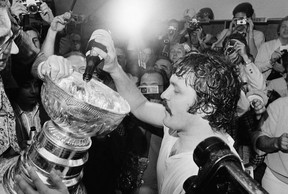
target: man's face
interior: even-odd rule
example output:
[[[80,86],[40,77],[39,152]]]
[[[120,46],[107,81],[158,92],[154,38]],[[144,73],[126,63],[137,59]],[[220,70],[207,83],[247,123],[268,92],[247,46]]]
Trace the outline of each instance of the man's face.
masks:
[[[37,49],[40,49],[40,42],[37,32],[36,32],[33,30],[30,30],[26,31],[26,32],[30,38],[31,38],[32,42]]]
[[[13,34],[11,31],[11,23],[7,13],[7,10],[4,8],[0,8],[0,71],[2,71],[6,66],[9,56],[10,56],[11,48],[13,40],[12,38]]]
[[[280,37],[284,39],[288,39],[288,21],[287,20],[283,22],[282,23],[280,27],[279,34]]]
[[[81,47],[81,36],[77,34],[73,34],[71,37],[72,45],[72,51],[80,51]]]
[[[165,59],[158,59],[155,63],[155,67],[158,67],[156,68],[161,69],[165,71],[169,79],[170,75],[171,77],[172,71],[172,66],[171,62]]]
[[[196,91],[191,87],[192,86],[186,85],[185,80],[184,78],[180,78],[173,74],[170,79],[170,84],[168,88],[162,93],[161,97],[165,102],[166,100],[166,106],[164,102],[164,104],[166,109],[165,116],[163,122],[165,126],[174,130],[178,131],[189,128],[189,127],[194,117],[195,119],[195,115],[188,113],[189,107],[191,107],[196,101]]]
[[[248,25],[246,24],[244,25],[236,25],[236,30],[241,33],[242,32],[246,32],[248,27]],[[240,12],[238,13],[236,13],[234,17],[236,20],[242,19],[246,18],[245,19],[247,18],[246,13]]]
[[[38,80],[34,79],[33,80],[27,81],[24,82],[20,87],[20,92],[19,96],[21,96],[22,100],[28,104],[31,105],[35,106],[40,99],[40,84]]]
[[[174,63],[184,56],[185,55],[185,51],[184,46],[180,45],[174,45],[176,46],[172,46],[170,50],[170,60]]]
[[[85,72],[86,66],[86,59],[84,57],[77,55],[72,55],[68,57],[67,58],[67,59],[71,64],[74,70],[78,72],[83,74]]]
[[[140,86],[148,86],[146,87],[155,86],[153,87],[157,86],[158,88],[158,93],[148,94],[144,94],[144,96],[146,96],[151,101],[160,103],[160,96],[163,91],[163,80],[162,76],[158,73],[144,73],[140,80]]]

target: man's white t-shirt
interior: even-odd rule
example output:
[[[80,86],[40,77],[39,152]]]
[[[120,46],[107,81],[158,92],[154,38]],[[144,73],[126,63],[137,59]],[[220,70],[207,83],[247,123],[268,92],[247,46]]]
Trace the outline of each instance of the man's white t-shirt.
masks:
[[[174,145],[178,138],[177,136],[169,134],[169,129],[164,126],[164,135],[161,146],[160,152],[158,158],[157,167],[158,189],[160,194],[174,194],[185,193],[183,188],[183,184],[188,177],[198,174],[198,166],[194,162],[193,157],[193,153],[194,149],[190,152],[182,153],[170,156],[171,151]],[[215,133],[215,137],[216,136],[220,138],[229,145],[230,149],[238,156],[238,155],[233,146],[234,140],[227,134]],[[199,145],[195,143],[195,148]]]

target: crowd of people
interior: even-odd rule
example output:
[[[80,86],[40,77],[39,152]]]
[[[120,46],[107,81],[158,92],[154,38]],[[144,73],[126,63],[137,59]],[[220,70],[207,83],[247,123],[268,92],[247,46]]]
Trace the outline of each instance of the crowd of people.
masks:
[[[93,77],[116,91],[127,100],[131,108],[131,113],[127,115],[116,129],[106,136],[92,137],[92,146],[89,150],[89,159],[84,168],[84,176],[82,181],[88,193],[127,194],[185,193],[183,184],[187,178],[198,173],[198,167],[192,158],[194,150],[199,143],[209,137],[215,136],[223,140],[243,164],[243,168],[253,169],[255,180],[270,193],[286,193],[288,188],[288,132],[285,121],[288,113],[288,94],[287,79],[288,57],[288,15],[279,22],[277,30],[278,39],[266,41],[264,33],[254,29],[255,12],[251,4],[246,2],[236,5],[232,12],[232,19],[228,28],[215,35],[206,33],[200,24],[214,19],[213,11],[209,8],[200,9],[195,15],[186,14],[181,21],[173,19],[168,21],[162,34],[152,37],[144,35],[124,42],[107,32],[91,38],[95,41],[107,47],[107,53],[96,47],[92,47],[93,53],[101,56],[104,60],[104,66],[96,68]],[[51,26],[43,35],[34,27],[30,25],[21,26],[24,15],[28,14],[25,6],[19,1],[0,0],[0,179],[0,193],[5,192],[2,187],[2,177],[7,169],[31,143],[35,134],[39,132],[46,121],[50,120],[41,104],[40,89],[45,75],[54,80],[69,76],[74,71],[84,72],[86,65],[86,54],[84,49],[88,43],[84,42],[83,35],[78,31],[68,32],[66,27],[71,17],[71,11],[55,17],[45,1],[41,5],[40,17]],[[69,192],[61,180],[61,172],[51,171],[50,178],[54,188],[49,188],[41,181],[33,168],[28,171],[35,186],[31,187],[21,176],[16,175],[15,180],[17,184],[15,189],[19,193],[63,194]]]

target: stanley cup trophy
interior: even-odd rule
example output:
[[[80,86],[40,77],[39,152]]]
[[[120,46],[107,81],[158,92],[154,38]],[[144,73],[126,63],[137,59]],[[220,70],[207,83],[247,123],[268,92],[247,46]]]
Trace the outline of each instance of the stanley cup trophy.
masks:
[[[93,79],[87,83],[82,80],[82,73],[74,72],[70,77],[62,79],[57,83],[46,77],[41,90],[41,97],[42,103],[51,120],[47,121],[44,125],[41,132],[36,135],[33,142],[19,158],[17,162],[9,167],[4,176],[3,180],[3,184],[7,194],[16,194],[14,187],[14,178],[16,174],[20,175],[29,183],[33,185],[28,172],[29,167],[34,167],[38,175],[45,184],[49,186],[49,174],[53,169],[58,170],[62,173],[62,179],[71,194],[86,193],[85,188],[81,182],[83,175],[83,167],[88,158],[88,150],[91,145],[91,136],[101,136],[107,134],[116,128],[124,118],[130,111],[129,105],[119,94],[100,82]]]

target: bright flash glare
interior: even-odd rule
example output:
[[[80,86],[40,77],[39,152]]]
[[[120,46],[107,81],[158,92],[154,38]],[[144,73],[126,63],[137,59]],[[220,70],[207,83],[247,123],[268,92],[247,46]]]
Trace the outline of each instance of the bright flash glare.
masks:
[[[135,34],[137,34],[143,27],[149,18],[149,11],[151,11],[151,7],[149,1],[150,0],[117,0],[117,6],[114,7],[115,13],[114,11],[115,23],[115,27],[125,33],[130,35]]]

